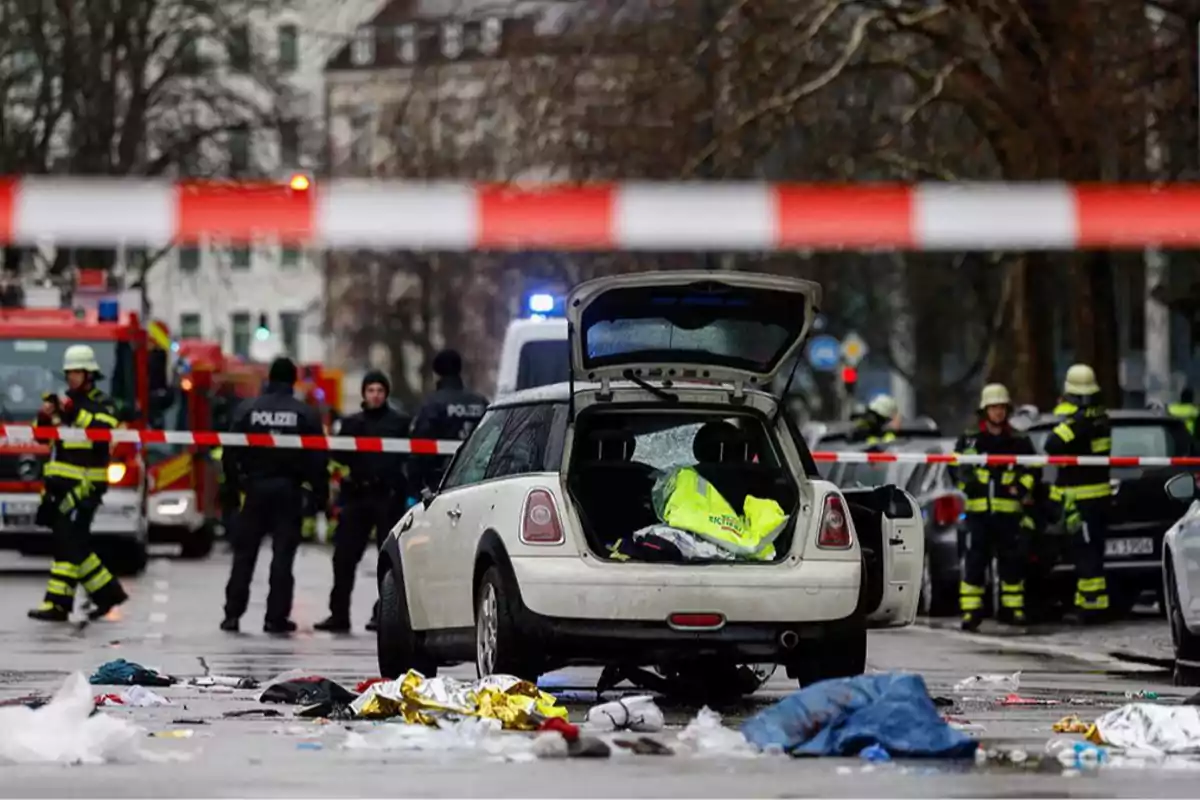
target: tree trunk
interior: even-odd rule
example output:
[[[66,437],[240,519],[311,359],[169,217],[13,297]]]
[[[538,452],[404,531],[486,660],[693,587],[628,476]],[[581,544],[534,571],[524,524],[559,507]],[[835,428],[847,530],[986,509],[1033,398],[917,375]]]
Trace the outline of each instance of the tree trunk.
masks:
[[[1032,402],[1040,408],[1053,407],[1057,394],[1054,375],[1052,308],[1043,289],[1049,282],[1050,264],[1046,254],[1028,253],[1014,265],[1012,336],[1010,341],[1000,345],[1013,347],[1014,378],[1011,386],[1016,402]]]

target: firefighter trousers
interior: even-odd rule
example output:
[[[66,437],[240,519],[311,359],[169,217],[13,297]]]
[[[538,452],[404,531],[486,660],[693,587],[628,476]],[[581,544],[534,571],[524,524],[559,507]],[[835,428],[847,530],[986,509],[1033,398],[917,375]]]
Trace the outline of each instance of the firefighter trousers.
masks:
[[[80,505],[66,512],[56,509],[51,518],[53,564],[42,607],[52,606],[70,613],[73,609],[76,587],[81,583],[99,610],[111,608],[125,601],[127,596],[120,583],[103,564],[91,548],[91,526],[96,510],[90,505]]]
[[[1109,600],[1104,569],[1105,545],[1108,530],[1107,499],[1100,501],[1079,501],[1078,506],[1082,519],[1082,526],[1073,535],[1071,548],[1076,580],[1074,603],[1076,610],[1085,617],[1102,615],[1109,609]]]
[[[234,521],[232,541],[233,563],[226,588],[225,619],[238,619],[246,612],[250,596],[250,587],[262,541],[268,534],[272,540],[272,558],[269,576],[269,589],[265,621],[280,624],[290,618],[294,592],[293,563],[300,544],[303,507],[302,488],[289,481],[271,481],[247,487],[241,508]]]
[[[981,615],[987,590],[987,571],[994,555],[997,565],[1000,598],[997,619],[1008,622],[1023,622],[1025,618],[1024,604],[1025,572],[1028,556],[1028,543],[1029,531],[1021,526],[1021,515],[1013,514],[986,513],[968,515],[962,581],[960,585],[960,608],[966,620],[976,619]]]
[[[372,531],[375,531],[377,548],[381,546],[391,529],[404,513],[405,499],[394,493],[377,492],[348,498],[341,513],[334,543],[333,564],[333,586],[329,599],[331,617],[340,621],[349,621],[351,598],[355,581],[355,573],[366,550]]]

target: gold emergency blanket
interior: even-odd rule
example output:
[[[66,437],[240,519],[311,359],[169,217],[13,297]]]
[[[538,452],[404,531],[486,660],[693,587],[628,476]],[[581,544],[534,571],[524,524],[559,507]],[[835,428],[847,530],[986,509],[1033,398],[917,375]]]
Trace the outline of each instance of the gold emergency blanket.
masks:
[[[535,684],[507,675],[491,675],[475,681],[465,681],[447,677],[427,678],[415,670],[411,670],[400,679],[373,684],[350,705],[357,717],[367,719],[400,717],[410,724],[436,725],[439,718],[467,716],[500,720],[504,729],[535,730],[548,718],[568,719],[568,711],[556,705],[556,698],[538,689]]]

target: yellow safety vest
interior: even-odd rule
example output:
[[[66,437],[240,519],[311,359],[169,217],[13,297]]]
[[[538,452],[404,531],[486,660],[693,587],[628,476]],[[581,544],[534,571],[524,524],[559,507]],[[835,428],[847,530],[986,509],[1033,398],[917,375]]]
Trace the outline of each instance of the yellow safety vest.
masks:
[[[656,509],[664,523],[688,532],[740,556],[754,560],[769,561],[775,557],[774,540],[782,531],[788,518],[776,501],[747,496],[742,514],[738,514],[715,488],[692,467],[678,467],[668,471],[657,482],[654,491]]]
[[[1184,421],[1188,431],[1194,435],[1197,418],[1200,417],[1200,407],[1194,404],[1188,403],[1176,403],[1168,406],[1168,413]]]

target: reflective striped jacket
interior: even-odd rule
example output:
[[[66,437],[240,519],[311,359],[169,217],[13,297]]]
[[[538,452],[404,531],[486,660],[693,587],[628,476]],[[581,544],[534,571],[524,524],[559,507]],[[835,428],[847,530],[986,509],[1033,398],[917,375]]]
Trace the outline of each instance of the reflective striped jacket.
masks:
[[[43,471],[44,482],[49,491],[68,491],[82,484],[102,492],[107,488],[110,442],[88,441],[79,442],[56,440],[52,446],[50,458]],[[114,429],[120,425],[114,403],[109,396],[97,388],[86,391],[70,391],[66,394],[71,403],[62,411],[59,419],[63,426],[90,429]]]

